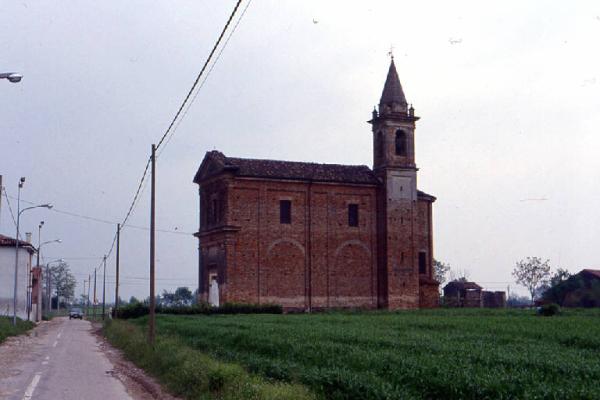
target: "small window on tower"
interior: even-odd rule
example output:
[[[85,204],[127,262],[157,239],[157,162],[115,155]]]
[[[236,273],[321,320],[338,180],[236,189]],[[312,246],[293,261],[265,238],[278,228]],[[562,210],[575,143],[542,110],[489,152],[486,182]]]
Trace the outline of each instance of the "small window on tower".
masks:
[[[289,200],[280,200],[280,223],[283,224],[291,224],[291,201]]]
[[[219,218],[218,211],[218,200],[215,198],[213,198],[212,201],[212,205],[211,209],[212,213],[212,222],[214,223],[218,222]]]
[[[377,154],[378,158],[382,159],[384,156],[384,145],[385,147],[383,132],[379,131],[377,134],[377,139],[376,144]]]
[[[351,227],[356,227],[359,225],[358,220],[358,215],[359,209],[358,204],[349,204],[348,207],[348,225]]]
[[[395,151],[396,155],[402,156],[406,156],[407,154],[407,137],[406,133],[402,130],[398,130],[396,131],[395,142]]]
[[[425,252],[419,252],[419,260],[418,258],[419,266],[419,273],[422,274],[426,274],[427,272],[427,257]]]

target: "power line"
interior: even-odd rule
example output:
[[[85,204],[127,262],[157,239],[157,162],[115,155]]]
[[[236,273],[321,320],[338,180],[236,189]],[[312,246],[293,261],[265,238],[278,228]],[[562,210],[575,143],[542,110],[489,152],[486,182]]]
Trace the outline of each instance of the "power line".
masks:
[[[10,214],[14,225],[16,230],[17,225],[10,202],[9,197],[5,188],[0,188],[1,189],[3,190],[4,195],[6,199]]]
[[[89,220],[96,222],[112,225],[116,225],[117,222],[108,220],[86,215],[63,210],[53,207],[50,211],[78,218]],[[163,229],[156,229],[157,232],[176,234],[185,235],[193,235],[192,232],[173,230]],[[139,226],[137,225],[127,224],[123,226],[135,229],[148,231],[150,229],[147,227]],[[21,201],[31,205],[40,204],[22,199]],[[5,195],[14,200],[17,200],[13,196],[9,196],[5,194]],[[16,227],[16,221],[15,224]]]
[[[205,76],[184,112],[182,117],[177,122],[173,130],[173,132],[166,141],[165,146],[169,143],[178,127],[183,119],[187,114],[201,90],[221,56],[223,52],[244,16],[252,1],[253,0],[249,0],[246,5],[240,16],[233,27],[224,43],[216,57],[210,68],[207,72]],[[158,153],[157,158],[161,155],[164,150],[164,146],[163,149]]]
[[[125,226],[125,225],[133,210],[137,202],[140,193],[150,165],[151,159],[152,158],[148,158],[148,160],[145,166],[144,171],[139,183],[135,194],[133,200],[125,217],[121,223],[121,226]]]
[[[184,100],[167,129],[157,144],[156,149],[158,150],[165,139],[173,127],[176,121],[181,113],[196,87],[206,68],[210,62],[212,57],[219,45],[237,10],[242,0],[238,0],[224,27],[205,62],[201,70],[197,76],[192,86],[188,92]]]
[[[242,0],[238,0],[224,27],[198,75],[195,80],[192,86],[171,122],[159,141],[155,149],[157,150],[171,131],[199,82],[203,74],[210,62],[213,56],[237,11]],[[147,174],[152,158],[149,157],[132,202],[123,221],[122,221],[121,226],[125,226],[137,203],[141,191],[142,191]],[[105,258],[109,258],[114,248],[117,237],[116,232],[109,250]],[[102,261],[99,266],[94,269],[102,267]]]

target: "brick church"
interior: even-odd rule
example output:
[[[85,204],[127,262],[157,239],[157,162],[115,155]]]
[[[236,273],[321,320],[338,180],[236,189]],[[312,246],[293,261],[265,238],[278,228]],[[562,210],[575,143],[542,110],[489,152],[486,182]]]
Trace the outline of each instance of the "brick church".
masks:
[[[392,58],[378,109],[372,112],[373,166],[325,164],[229,157],[218,151],[207,152],[194,178],[199,187],[200,227],[195,235],[199,240],[199,291],[201,298],[215,304],[226,302],[276,303],[288,310],[313,310],[329,308],[378,308],[397,309],[435,307],[438,302],[438,282],[433,279],[432,208],[435,197],[418,190],[414,140],[416,122],[419,118],[408,105]]]

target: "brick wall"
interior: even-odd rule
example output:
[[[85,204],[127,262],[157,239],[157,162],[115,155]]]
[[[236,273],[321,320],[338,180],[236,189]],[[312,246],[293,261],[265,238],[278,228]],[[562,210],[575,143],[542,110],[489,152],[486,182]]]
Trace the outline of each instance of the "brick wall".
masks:
[[[376,187],[370,186],[273,181],[238,178],[229,181],[226,189],[211,185],[227,198],[224,202],[227,212],[221,228],[208,224],[201,240],[203,270],[218,270],[222,301],[273,303],[281,304],[287,309],[299,309],[339,307],[354,307],[373,308],[377,307],[376,240]],[[279,200],[290,200],[292,204],[292,224],[280,224]],[[350,203],[359,205],[359,227],[348,227],[348,207]],[[209,288],[205,278],[201,285],[205,294]],[[203,194],[209,198],[214,194],[208,190]]]

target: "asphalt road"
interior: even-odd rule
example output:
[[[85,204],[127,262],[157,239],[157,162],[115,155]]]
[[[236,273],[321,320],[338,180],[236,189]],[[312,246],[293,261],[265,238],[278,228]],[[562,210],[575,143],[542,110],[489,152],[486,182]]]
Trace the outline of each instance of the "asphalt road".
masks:
[[[92,331],[92,326],[88,321],[72,320],[65,318],[56,318],[51,321],[40,325],[31,334],[8,339],[6,343],[0,346],[0,399],[21,400],[37,399],[44,400],[93,400],[132,399],[121,381],[113,376],[113,366],[101,349],[97,338]]]

